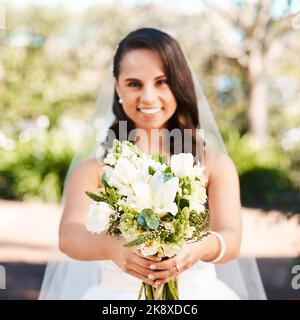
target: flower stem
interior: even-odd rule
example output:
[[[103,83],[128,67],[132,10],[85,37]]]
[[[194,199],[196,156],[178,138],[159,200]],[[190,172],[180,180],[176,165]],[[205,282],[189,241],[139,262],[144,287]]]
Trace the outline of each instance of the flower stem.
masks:
[[[166,284],[168,284],[169,292],[170,290],[171,299],[174,300],[178,300],[178,292],[176,286],[175,280],[173,279],[171,280]]]
[[[146,300],[154,300],[154,294],[153,296],[152,286],[149,285],[145,283],[144,285],[145,291],[145,296]]]
[[[138,296],[138,300],[141,300],[142,290],[143,292],[144,286],[144,282],[142,282],[139,292]]]

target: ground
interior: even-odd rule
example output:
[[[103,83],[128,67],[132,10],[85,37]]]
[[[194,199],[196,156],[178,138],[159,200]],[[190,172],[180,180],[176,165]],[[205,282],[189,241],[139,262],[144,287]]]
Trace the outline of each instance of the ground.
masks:
[[[0,200],[0,265],[5,266],[6,276],[6,290],[0,290],[0,299],[37,299],[46,263],[51,257],[51,249],[57,242],[57,232],[61,211],[61,206],[34,202],[25,203],[21,202]],[[242,212],[243,222],[243,235],[241,255],[245,256],[252,255],[256,256],[258,264],[266,291],[269,299],[300,299],[300,289],[293,289],[291,284],[293,275],[290,269],[296,264],[300,265],[300,215],[289,215],[276,211],[265,212],[258,209],[243,208]],[[0,287],[1,285],[1,273],[0,275]]]

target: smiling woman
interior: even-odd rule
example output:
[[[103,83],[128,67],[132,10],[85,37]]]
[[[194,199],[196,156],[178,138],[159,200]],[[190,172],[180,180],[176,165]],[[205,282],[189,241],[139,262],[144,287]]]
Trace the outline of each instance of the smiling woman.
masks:
[[[150,138],[150,132],[154,133],[154,129],[166,129],[170,132],[174,129],[178,129],[183,134],[185,129],[191,130],[193,154],[196,152],[196,128],[200,128],[196,94],[190,69],[178,43],[165,33],[157,33],[151,29],[147,29],[150,36],[144,34],[141,28],[139,33],[131,33],[121,41],[114,57],[113,74],[116,79],[113,106],[113,111],[116,118],[111,128],[118,139],[122,140],[119,134],[119,121],[127,121],[128,131],[138,128],[145,131]],[[174,152],[174,141],[170,141],[171,154]],[[139,143],[139,147],[144,148],[143,143]],[[185,146],[183,141],[182,150]]]
[[[121,61],[120,70],[120,74],[116,82],[116,88],[118,95],[122,100],[123,109],[126,115],[140,128],[146,129],[162,128],[173,115],[176,110],[176,100],[168,84],[166,76],[164,74],[164,69],[159,56],[154,50],[136,49],[125,54]]]
[[[152,144],[152,133],[156,130],[178,130],[184,138],[186,129],[192,137],[192,146],[183,166],[172,166],[180,177],[174,180],[174,185],[166,187],[172,180],[165,182],[160,174],[160,169],[146,168],[146,174],[150,175],[145,182],[152,184],[153,188],[146,194],[140,181],[131,184],[133,177],[120,158],[116,158],[116,166],[121,174],[117,175],[128,191],[132,187],[144,206],[146,200],[158,215],[172,212],[174,206],[171,200],[178,190],[177,185],[184,182],[186,172],[193,162],[201,161],[201,165],[206,165],[204,173],[208,180],[205,186],[208,196],[208,205],[211,215],[211,233],[202,241],[187,244],[179,253],[165,260],[156,255],[144,256],[141,251],[124,246],[125,239],[121,238],[117,239],[104,232],[92,234],[86,230],[87,214],[91,201],[85,194],[86,190],[96,190],[102,186],[104,170],[104,155],[80,163],[72,172],[66,185],[66,201],[60,226],[60,250],[75,260],[97,260],[89,272],[85,272],[88,268],[84,264],[72,274],[76,279],[80,279],[78,271],[82,270],[82,280],[79,289],[74,290],[75,285],[71,278],[61,274],[61,282],[56,279],[56,284],[68,283],[63,293],[52,291],[52,296],[47,295],[47,286],[43,287],[41,297],[55,297],[90,299],[136,299],[141,281],[156,288],[178,276],[179,282],[180,299],[255,299],[264,298],[264,292],[254,264],[247,269],[249,280],[254,291],[249,291],[239,265],[235,260],[239,254],[241,238],[241,208],[238,176],[232,160],[224,153],[215,151],[217,146],[223,147],[217,127],[210,117],[211,113],[206,101],[196,89],[197,85],[182,51],[176,40],[166,33],[152,28],[143,28],[132,32],[121,40],[113,60],[114,90],[112,108],[115,118],[109,128],[108,135],[112,131],[118,140],[128,140],[132,129],[144,130],[147,140],[131,141],[145,151],[145,144]],[[168,156],[183,152],[175,148],[176,144],[181,144],[181,150],[185,150],[185,138],[171,142]],[[203,127],[207,128],[208,135],[205,141],[205,154],[203,144],[197,140],[197,130]],[[122,121],[126,121],[130,133],[124,137],[120,127]],[[196,202],[192,210],[199,213],[204,208]],[[197,149],[201,149],[204,158],[197,158]],[[133,201],[138,201],[130,192],[126,195]],[[92,275],[99,275],[101,265],[101,281]],[[166,193],[171,188],[173,193],[172,197]],[[197,196],[201,196],[202,191],[198,189]],[[166,149],[159,147],[159,153]],[[218,273],[215,264],[220,265]],[[114,161],[114,155],[108,161]],[[254,273],[249,277],[249,270]],[[117,148],[116,155],[121,151]],[[221,263],[227,263],[222,268]],[[178,217],[180,223],[180,213]]]

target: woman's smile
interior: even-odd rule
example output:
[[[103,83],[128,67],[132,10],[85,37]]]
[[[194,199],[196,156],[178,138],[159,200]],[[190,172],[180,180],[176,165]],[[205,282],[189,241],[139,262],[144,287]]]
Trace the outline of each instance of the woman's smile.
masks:
[[[151,108],[138,108],[138,111],[143,117],[148,118],[152,118],[156,117],[160,115],[164,108],[162,107],[155,107]]]

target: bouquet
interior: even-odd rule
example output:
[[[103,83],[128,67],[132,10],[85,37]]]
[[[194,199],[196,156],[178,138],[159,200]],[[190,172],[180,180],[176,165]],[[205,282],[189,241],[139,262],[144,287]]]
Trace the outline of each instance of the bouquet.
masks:
[[[188,242],[201,240],[208,232],[210,217],[209,212],[204,206],[207,200],[205,185],[207,178],[203,173],[204,168],[200,166],[198,161],[195,165],[192,153],[183,153],[171,156],[169,164],[166,157],[159,154],[147,155],[129,141],[121,141],[114,139],[112,148],[108,150],[104,163],[102,179],[102,186],[96,193],[87,191],[86,194],[95,201],[90,205],[88,214],[87,231],[94,233],[106,232],[112,236],[125,238],[125,246],[140,249],[143,255],[157,255],[163,258],[172,257],[180,252]],[[143,282],[138,296],[139,300],[144,290],[146,300],[160,299],[165,300],[179,300],[178,293],[177,280],[176,278],[158,288],[153,287]]]

